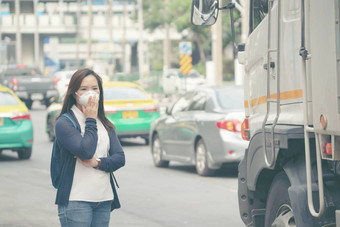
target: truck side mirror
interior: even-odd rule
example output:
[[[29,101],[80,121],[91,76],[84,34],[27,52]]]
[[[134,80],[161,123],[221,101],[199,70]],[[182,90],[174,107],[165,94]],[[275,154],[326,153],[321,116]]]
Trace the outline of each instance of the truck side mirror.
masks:
[[[219,3],[219,1],[217,0],[204,1],[200,0],[194,0],[192,1],[191,20],[192,24],[196,25],[200,25],[209,26],[215,24],[216,20],[217,20],[219,8],[218,9]]]
[[[234,25],[233,8],[235,8],[235,3],[231,2],[224,6],[220,7],[219,6],[219,0],[192,0],[191,19],[192,24],[196,25],[207,26],[212,25],[216,22],[218,15],[218,11],[221,10],[230,10],[230,17],[232,34],[233,48],[233,57],[236,58],[237,52],[237,48],[235,42],[235,30]]]

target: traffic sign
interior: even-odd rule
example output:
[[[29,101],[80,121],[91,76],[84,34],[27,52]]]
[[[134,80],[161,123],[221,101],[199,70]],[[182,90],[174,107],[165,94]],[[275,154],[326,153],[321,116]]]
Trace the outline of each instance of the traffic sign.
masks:
[[[179,44],[180,54],[185,55],[191,55],[192,53],[192,43],[190,42],[180,42]]]
[[[180,57],[180,70],[184,76],[185,75],[187,74],[191,71],[192,65],[192,58],[191,56],[187,54],[185,55],[181,54]]]

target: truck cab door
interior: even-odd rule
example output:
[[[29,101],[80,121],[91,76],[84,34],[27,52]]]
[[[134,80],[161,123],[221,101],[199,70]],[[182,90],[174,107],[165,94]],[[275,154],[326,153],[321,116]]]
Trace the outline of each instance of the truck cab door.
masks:
[[[256,126],[249,126],[252,128],[260,128],[267,110],[266,105],[261,105],[267,103],[267,90],[270,89],[270,93],[276,93],[277,66],[278,32],[278,1],[274,1],[271,11],[271,17],[269,22],[268,13],[268,1],[250,0],[250,34],[247,40],[245,51],[245,84],[246,89],[245,94],[245,98],[248,99],[248,108],[251,124],[256,124]],[[267,83],[267,75],[268,71],[270,75],[269,83]],[[271,109],[274,110],[275,106]]]

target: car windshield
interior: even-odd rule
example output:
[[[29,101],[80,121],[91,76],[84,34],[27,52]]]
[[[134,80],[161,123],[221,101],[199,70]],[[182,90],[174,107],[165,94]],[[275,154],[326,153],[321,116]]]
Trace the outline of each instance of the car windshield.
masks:
[[[138,100],[149,99],[149,96],[145,93],[139,89],[135,87],[104,87],[104,99],[107,100],[127,100],[136,99]]]
[[[5,76],[17,76],[19,75],[24,76],[41,75],[40,71],[36,68],[28,68],[24,67],[26,68],[8,68],[5,73]]]
[[[231,88],[217,90],[216,93],[216,95],[218,102],[223,109],[243,109],[244,107],[244,96],[243,89],[230,87]]]
[[[19,102],[18,101],[11,93],[7,92],[0,92],[0,106],[10,106],[19,105]]]

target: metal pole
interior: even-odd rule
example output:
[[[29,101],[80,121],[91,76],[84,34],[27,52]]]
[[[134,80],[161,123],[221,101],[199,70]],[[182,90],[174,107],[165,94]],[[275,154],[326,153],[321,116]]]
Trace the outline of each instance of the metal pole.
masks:
[[[88,31],[87,48],[87,64],[90,68],[91,67],[93,66],[88,64],[92,64],[91,52],[92,38],[92,0],[88,0]]]
[[[77,0],[77,4],[78,4],[77,8],[77,12],[76,16],[77,18],[76,22],[77,20],[76,29],[76,68],[78,69],[80,66],[79,51],[80,33],[79,35],[80,25],[80,16],[81,4],[81,0]]]
[[[243,0],[240,1],[242,7],[241,11],[240,9],[242,21],[241,38],[241,43],[246,43],[247,37],[248,37],[249,27],[249,5],[250,7],[249,1]],[[244,70],[244,66],[240,64],[239,63],[237,58],[235,58],[234,64],[235,84],[236,85],[243,85],[243,80],[245,72]]]
[[[2,58],[3,56],[2,45],[3,47],[2,42],[2,25],[3,27],[2,21],[2,17],[0,17],[0,64],[1,66],[3,60]],[[2,9],[1,5],[2,7],[2,0],[0,0],[0,13],[1,12],[2,12],[1,8]]]
[[[122,49],[123,53],[122,66],[123,66],[122,68],[124,73],[128,72],[127,71],[126,62],[126,58],[125,60],[126,56],[126,16],[127,18],[126,9],[126,1],[124,1],[123,4],[123,32]]]
[[[170,64],[169,57],[170,50],[169,26],[168,21],[166,21],[165,26],[165,34],[163,46],[163,70],[166,70],[170,68]],[[164,7],[165,5],[165,12],[164,17],[165,15],[166,19],[168,18],[168,14],[169,0],[165,0]]]
[[[217,85],[221,85],[223,80],[222,69],[223,71],[222,60],[222,17],[218,17],[217,21],[216,21],[215,25],[212,26],[212,37],[213,55],[213,59],[215,71],[215,84]],[[221,5],[221,0],[220,3]]]
[[[112,11],[113,11],[112,7],[113,3],[112,5],[113,0],[108,0],[108,18],[109,36],[109,53],[111,54],[112,58],[110,62],[109,69],[108,67],[108,72],[109,76],[113,75],[114,65],[114,49],[113,32],[113,18]]]
[[[114,50],[113,49],[113,33],[112,35],[113,28],[112,17],[113,19],[112,14],[112,0],[108,0],[108,19],[109,35],[109,41],[110,51]]]
[[[142,79],[144,75],[145,72],[144,67],[144,45],[143,32],[144,28],[143,21],[143,0],[138,0],[138,26],[139,30],[138,49],[138,54],[139,72],[139,79]]]
[[[63,0],[59,0],[58,5],[59,3],[59,8],[58,6],[59,10],[59,14],[60,22],[62,24],[64,24],[64,11],[63,4]]]
[[[35,24],[34,42],[34,54],[35,64],[40,67],[39,60],[40,60],[39,51],[39,38],[38,17],[38,10],[37,12],[38,4],[38,0],[34,0],[34,6]]]
[[[16,63],[22,64],[22,42],[21,31],[20,14],[20,2],[19,0],[15,0],[15,8],[16,26]]]

